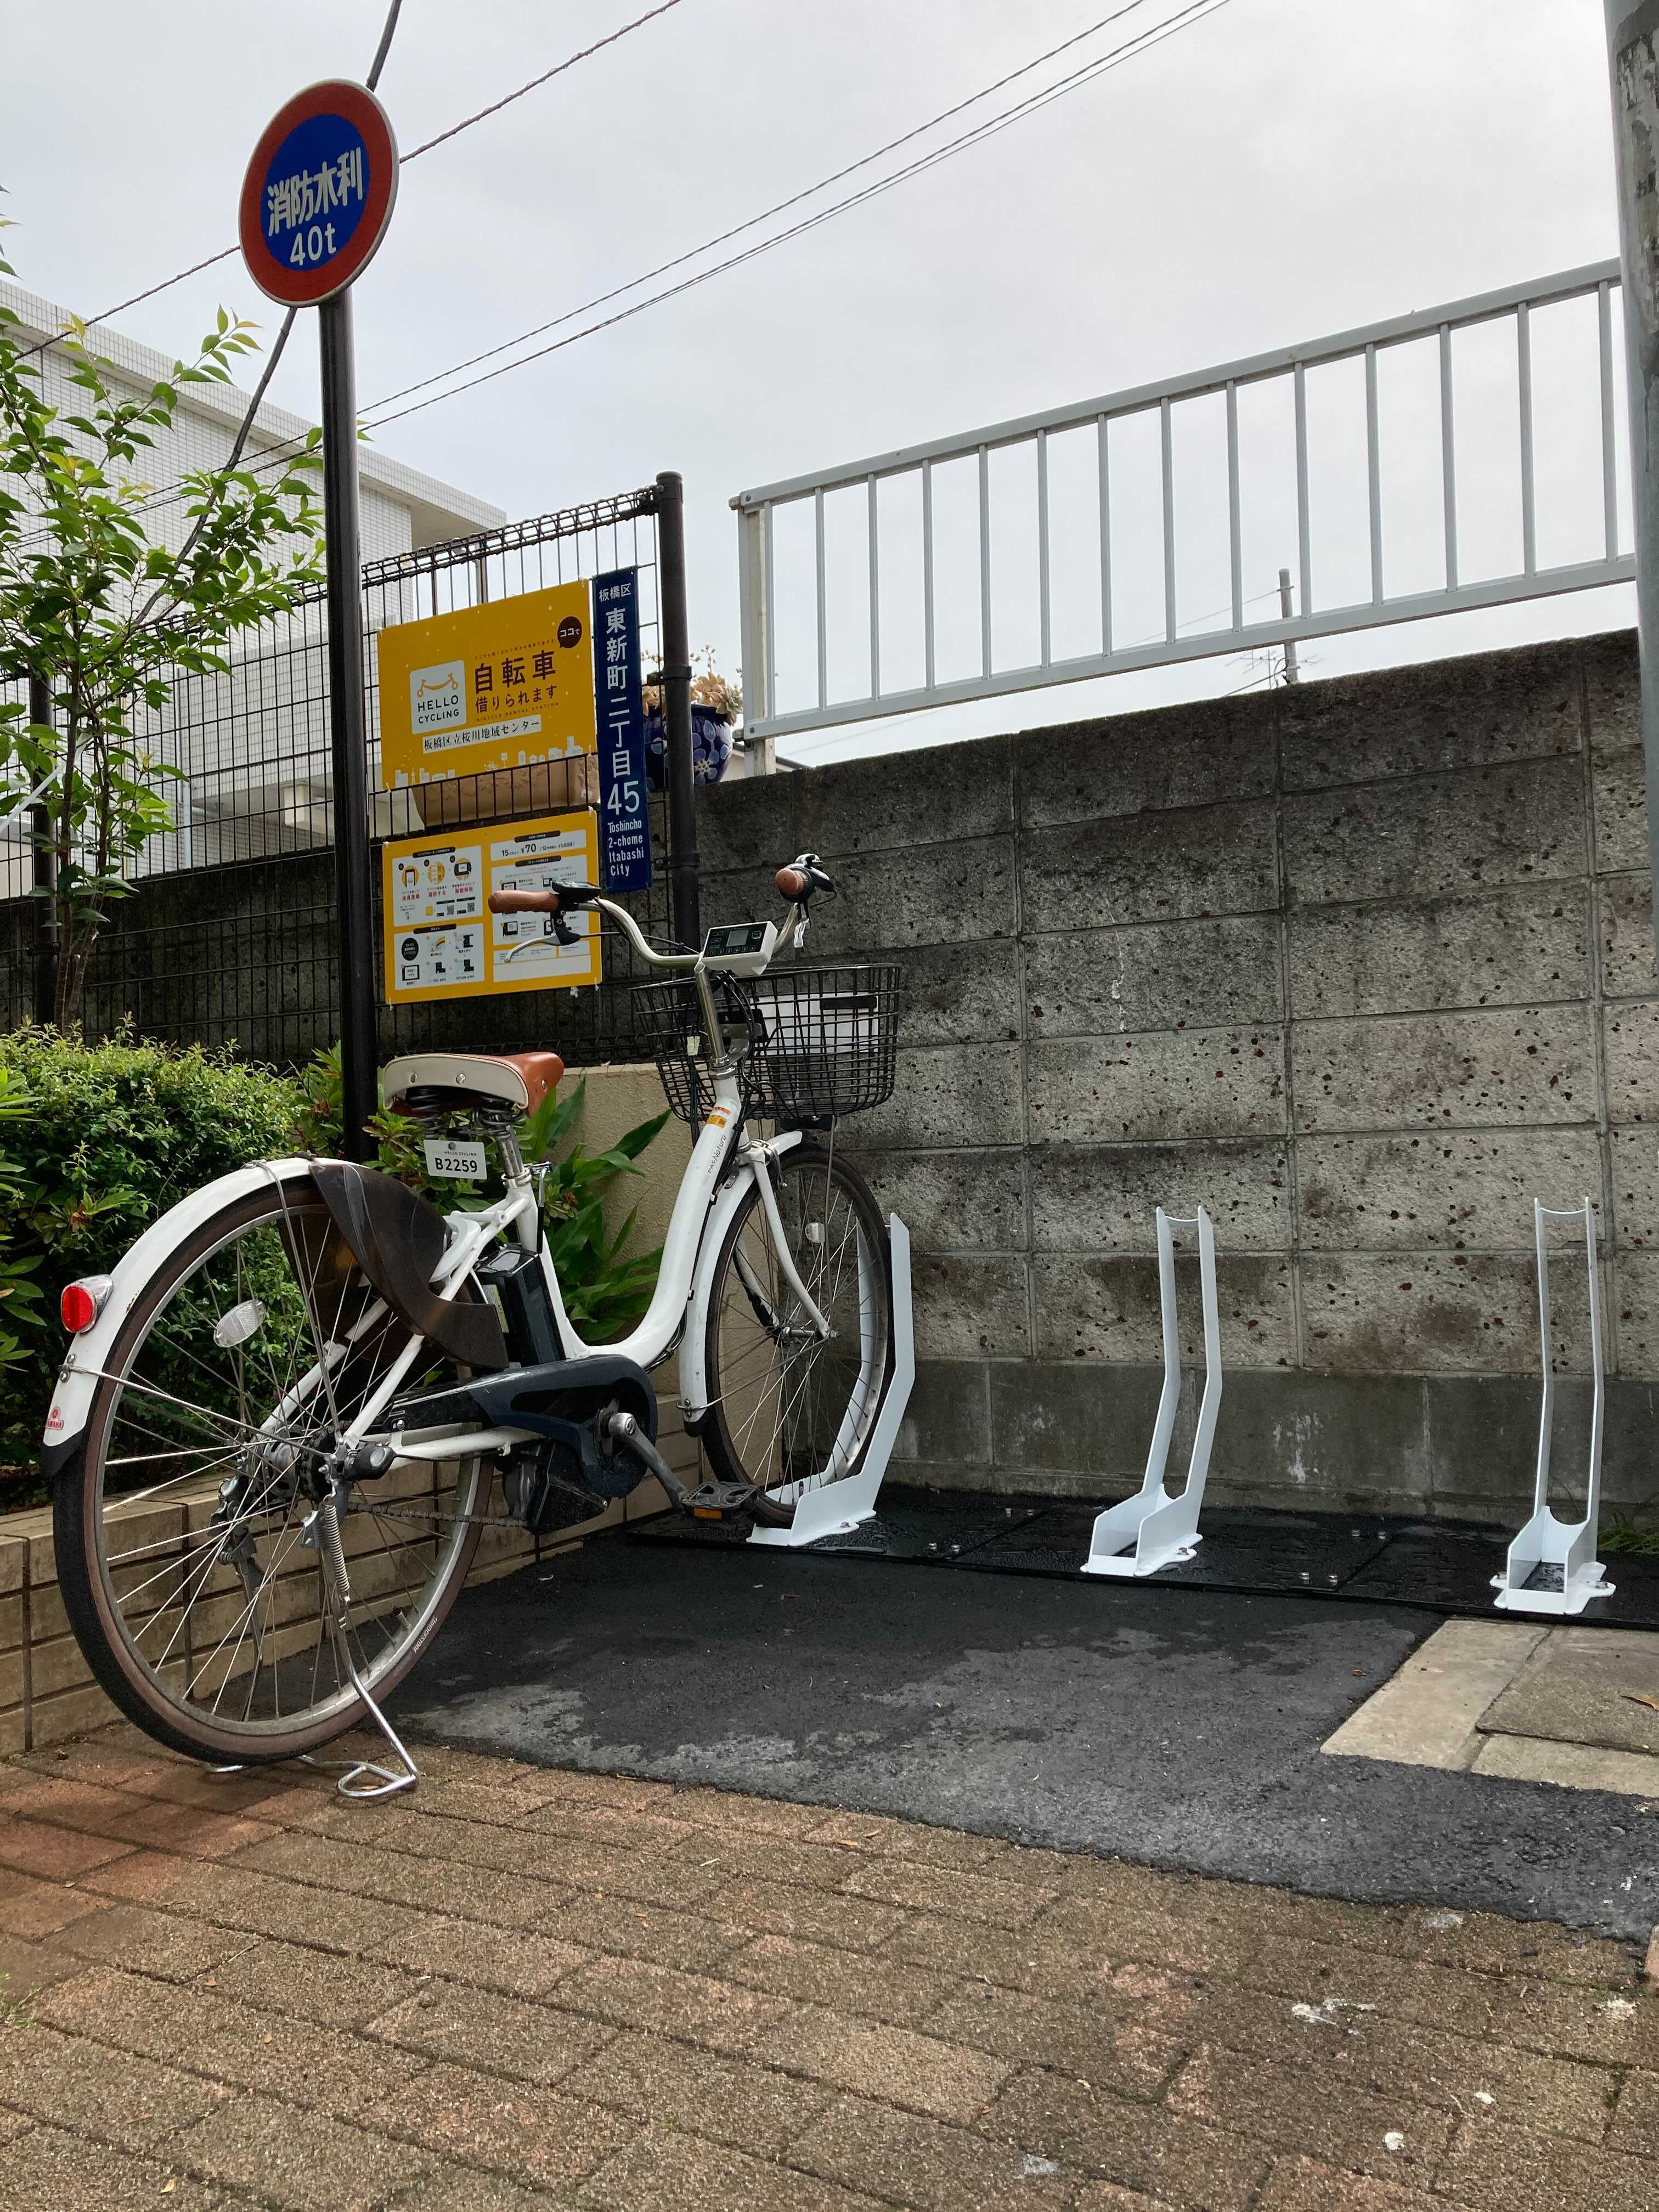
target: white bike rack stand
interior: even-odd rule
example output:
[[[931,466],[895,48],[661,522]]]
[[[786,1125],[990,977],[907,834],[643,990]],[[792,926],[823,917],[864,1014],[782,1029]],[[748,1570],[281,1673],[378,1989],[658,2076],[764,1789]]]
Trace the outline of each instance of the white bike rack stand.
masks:
[[[1198,1524],[1223,1387],[1212,1224],[1202,1205],[1194,1217],[1172,1217],[1157,1209],[1158,1251],[1161,1297],[1164,1377],[1142,1490],[1103,1512],[1096,1519],[1084,1573],[1141,1577],[1192,1558],[1200,1540]],[[1184,1492],[1171,1498],[1164,1483],[1180,1396],[1182,1373],[1176,1294],[1172,1230],[1176,1227],[1197,1226],[1206,1376]]]
[[[1604,1406],[1604,1384],[1595,1228],[1591,1200],[1587,1195],[1577,1209],[1548,1209],[1534,1198],[1534,1226],[1538,1273],[1543,1389],[1533,1515],[1509,1547],[1504,1572],[1492,1579],[1498,1608],[1547,1615],[1580,1613],[1590,1599],[1611,1595],[1614,1587],[1605,1581],[1602,1564],[1596,1559]],[[1575,1523],[1562,1522],[1549,1509],[1549,1495],[1553,1387],[1552,1317],[1546,1225],[1550,1221],[1579,1223],[1586,1247],[1593,1370],[1592,1416],[1584,1518]],[[1559,1571],[1560,1588],[1528,1588],[1540,1569]]]
[[[797,1498],[790,1527],[757,1527],[747,1540],[751,1544],[797,1548],[831,1535],[846,1534],[874,1517],[876,1499],[907,1407],[915,1377],[915,1365],[909,1237],[903,1224],[896,1214],[889,1218],[895,1370],[862,1462],[856,1474],[804,1491]]]

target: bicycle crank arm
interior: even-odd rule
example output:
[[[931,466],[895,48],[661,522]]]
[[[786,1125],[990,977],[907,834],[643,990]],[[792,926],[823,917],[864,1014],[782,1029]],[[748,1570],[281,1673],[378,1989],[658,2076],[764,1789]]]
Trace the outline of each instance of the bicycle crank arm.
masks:
[[[628,1449],[659,1480],[674,1504],[697,1519],[718,1521],[745,1516],[757,1493],[757,1486],[717,1480],[708,1480],[689,1492],[668,1468],[654,1447],[643,1437],[629,1415],[621,1413],[612,1415],[606,1425],[607,1432],[621,1449]]]
[[[630,1414],[622,1411],[611,1415],[605,1425],[606,1432],[620,1449],[627,1451],[647,1472],[655,1477],[674,1504],[684,1507],[690,1494]]]

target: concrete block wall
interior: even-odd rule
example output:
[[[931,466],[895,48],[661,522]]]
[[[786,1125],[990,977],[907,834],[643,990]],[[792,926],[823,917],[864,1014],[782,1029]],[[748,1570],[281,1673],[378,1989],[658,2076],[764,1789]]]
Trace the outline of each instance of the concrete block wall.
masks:
[[[1529,1500],[1539,1389],[1531,1200],[1596,1205],[1609,1375],[1607,1495],[1629,1504],[1659,1491],[1652,1441],[1659,1382],[1659,1040],[1634,637],[1622,633],[853,763],[707,791],[698,814],[706,921],[773,912],[769,871],[798,848],[821,850],[842,888],[817,915],[813,952],[902,960],[909,986],[898,1094],[843,1134],[915,1236],[920,1379],[901,1448],[915,1474],[951,1485],[1096,1494],[1139,1482],[1161,1373],[1153,1207],[1208,1206],[1216,1223],[1226,1385],[1212,1475],[1215,1496],[1321,1507],[1515,1516]],[[1582,1263],[1564,1250],[1553,1276],[1562,1368],[1582,1375],[1589,1347]],[[1583,1464],[1584,1391],[1569,1382],[1559,1396],[1559,1466]],[[1195,1265],[1181,1267],[1188,1350],[1199,1348]]]

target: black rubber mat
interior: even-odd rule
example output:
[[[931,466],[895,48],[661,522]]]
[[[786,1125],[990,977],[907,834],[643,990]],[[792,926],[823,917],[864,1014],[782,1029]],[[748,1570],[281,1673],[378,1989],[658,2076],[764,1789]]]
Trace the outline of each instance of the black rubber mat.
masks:
[[[1512,1528],[1459,1522],[1216,1508],[1201,1517],[1202,1540],[1194,1558],[1133,1581],[1139,1585],[1333,1598],[1382,1605],[1419,1607],[1439,1613],[1498,1618],[1491,1578],[1501,1571]],[[1109,1500],[1054,1500],[1026,1494],[1003,1497],[892,1485],[883,1489],[875,1518],[855,1530],[801,1548],[814,1554],[1093,1581],[1109,1586],[1121,1578],[1082,1577],[1095,1516]],[[1606,1560],[1613,1594],[1572,1618],[1582,1625],[1659,1630],[1659,1557],[1613,1553]],[[704,1525],[666,1514],[629,1527],[635,1540],[724,1548],[745,1540],[745,1532],[732,1524]]]
[[[1380,1553],[1356,1573],[1344,1593],[1349,1596],[1382,1601],[1425,1604],[1458,1613],[1497,1613],[1492,1581],[1503,1569],[1512,1530],[1441,1522],[1402,1522],[1394,1525]]]
[[[848,1533],[823,1539],[811,1548],[819,1553],[836,1553],[899,1560],[953,1564],[987,1543],[1007,1540],[1014,1530],[1033,1519],[1045,1509],[1040,1506],[1018,1506],[978,1498],[948,1506],[913,1492],[884,1505],[874,1519]]]
[[[951,1565],[980,1544],[1002,1537],[1054,1506],[1051,1498],[921,1488],[894,1484],[883,1488],[876,1517],[844,1534],[825,1537],[802,1549],[879,1559]],[[678,1514],[660,1514],[629,1526],[629,1534],[641,1541],[720,1546],[746,1542],[748,1530],[736,1523],[702,1524]],[[1097,1509],[1091,1504],[1086,1510],[1091,1519]]]

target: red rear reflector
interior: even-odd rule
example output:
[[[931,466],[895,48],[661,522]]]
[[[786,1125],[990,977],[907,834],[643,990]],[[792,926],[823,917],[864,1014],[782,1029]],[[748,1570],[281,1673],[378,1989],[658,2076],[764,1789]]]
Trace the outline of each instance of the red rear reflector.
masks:
[[[82,1333],[91,1328],[97,1317],[100,1302],[86,1285],[79,1281],[69,1284],[61,1293],[60,1311],[63,1325],[71,1334]]]

